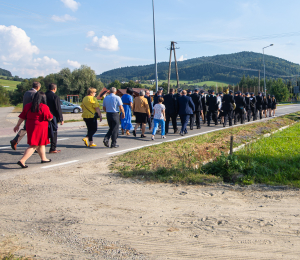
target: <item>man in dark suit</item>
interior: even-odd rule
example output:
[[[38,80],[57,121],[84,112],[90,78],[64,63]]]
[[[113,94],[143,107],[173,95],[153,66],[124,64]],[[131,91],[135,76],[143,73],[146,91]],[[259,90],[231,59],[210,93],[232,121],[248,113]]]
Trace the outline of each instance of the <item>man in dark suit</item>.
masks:
[[[226,127],[227,119],[229,119],[229,126],[232,126],[232,114],[234,101],[234,97],[230,94],[229,93],[228,89],[227,88],[224,92],[223,98],[222,101],[222,107],[224,115],[224,121],[223,126]]]
[[[143,96],[147,99],[150,111],[150,117],[148,117],[148,121],[149,129],[150,130],[152,129],[151,125],[152,126],[151,122],[152,124],[151,116],[153,111],[151,98],[150,93],[150,91],[148,90],[145,91],[145,96]]]
[[[250,122],[251,116],[251,109],[250,100],[250,96],[248,92],[244,94],[246,95],[245,96],[246,110],[248,122]]]
[[[250,99],[250,105],[253,118],[253,122],[254,121],[257,119],[256,116],[256,98],[253,92],[249,94],[251,95]]]
[[[165,129],[165,133],[168,134],[170,118],[171,118],[174,131],[174,134],[178,133],[177,122],[178,108],[177,99],[177,95],[173,95],[175,94],[175,92],[173,88],[171,88],[169,94],[165,95],[163,104],[165,105],[166,122]]]
[[[57,90],[57,85],[52,83],[48,86],[48,91],[45,93],[47,98],[47,104],[53,116],[53,119],[51,123],[54,125],[54,130],[57,130],[57,123],[61,123],[62,126],[64,122],[61,109],[60,100],[60,98],[55,94]],[[62,151],[56,149],[57,143],[57,131],[53,131],[53,135],[50,139],[51,144],[49,153],[58,153]]]
[[[196,123],[197,129],[199,129],[201,128],[200,123],[200,114],[204,113],[203,112],[202,106],[201,97],[199,94],[199,89],[195,89],[193,94],[191,96],[193,102],[195,106],[195,109],[193,115],[191,116],[190,123],[190,129],[193,130],[193,128],[195,120],[196,118]]]
[[[194,109],[195,111],[195,106],[191,98],[187,96],[187,91],[185,90],[182,91],[182,96],[178,98],[178,113],[180,117],[182,126],[181,128],[180,135],[184,136],[183,135],[188,133],[187,131],[187,127],[189,120],[191,114],[192,116]]]
[[[203,124],[207,123],[206,122],[207,114],[206,116],[207,111],[206,102],[206,97],[203,90],[201,90],[200,93],[202,105],[203,115]]]
[[[33,82],[32,89],[31,89],[24,93],[23,100],[23,107],[29,103],[32,102],[34,95],[40,90],[41,86],[40,82]],[[13,150],[17,150],[17,146],[18,144],[26,134],[27,133],[26,128],[26,120],[23,127],[17,134],[14,139],[10,141],[11,145],[11,147]]]
[[[207,119],[207,125],[210,126],[210,122],[212,118],[215,122],[215,125],[218,125],[217,117],[218,105],[217,97],[214,94],[214,90],[211,90],[209,95],[206,100],[206,105],[208,106]]]
[[[245,100],[241,94],[241,92],[239,91],[237,92],[238,94],[235,100],[236,106],[236,114],[238,114],[240,119],[241,119],[241,124],[244,124],[244,110],[246,106],[246,104]],[[236,124],[236,121],[237,115],[234,120],[234,124]]]
[[[158,99],[159,97],[163,97],[163,88],[158,88],[158,90],[154,97],[153,106],[153,107],[158,103]]]
[[[261,92],[258,92],[258,95],[256,97],[256,112],[257,112],[258,112],[260,120],[261,118],[262,120],[262,110],[263,98]],[[256,114],[257,117],[257,113],[256,113]]]

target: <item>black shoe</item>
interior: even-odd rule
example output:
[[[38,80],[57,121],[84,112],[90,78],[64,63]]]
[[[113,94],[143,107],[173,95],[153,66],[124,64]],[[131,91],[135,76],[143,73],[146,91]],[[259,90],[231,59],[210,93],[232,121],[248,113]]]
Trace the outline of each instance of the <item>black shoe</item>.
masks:
[[[193,130],[193,127],[190,127],[190,130]]]
[[[49,163],[53,160],[49,159],[48,161],[43,161],[42,159],[41,163]]]
[[[136,132],[137,131],[133,130],[133,136],[136,137]]]
[[[12,140],[10,141],[11,147],[13,150],[17,150],[17,142],[14,140]]]
[[[141,138],[146,138],[146,136],[142,134],[141,133]]]
[[[179,132],[177,128],[175,131],[174,129],[174,134],[177,134]]]
[[[23,165],[19,160],[17,163],[20,167],[21,165],[21,168],[28,168],[28,166],[27,165]]]
[[[211,124],[207,124],[208,128],[210,125]]]
[[[107,147],[109,147],[109,141],[107,140],[103,140],[104,145]]]
[[[180,132],[180,135],[183,136],[184,136],[184,133]]]
[[[114,144],[116,145],[111,145],[111,148],[118,148],[120,146],[118,145]]]
[[[197,126],[197,129],[201,129],[201,126]]]
[[[218,125],[218,123],[215,123],[215,125]]]

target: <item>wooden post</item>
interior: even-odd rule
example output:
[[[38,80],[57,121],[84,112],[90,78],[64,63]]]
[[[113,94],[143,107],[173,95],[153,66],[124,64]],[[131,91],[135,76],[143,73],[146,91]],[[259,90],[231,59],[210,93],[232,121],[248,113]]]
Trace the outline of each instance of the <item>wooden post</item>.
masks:
[[[234,154],[233,153],[233,136],[231,136],[230,141],[230,155]]]
[[[175,67],[177,79],[177,88],[179,88],[179,80],[178,69],[176,56],[175,43],[174,41],[173,43],[174,54],[175,62]]]
[[[172,52],[172,46],[173,42],[171,42],[170,51],[169,67],[168,78],[168,94],[170,89],[170,84],[171,70],[171,66]]]

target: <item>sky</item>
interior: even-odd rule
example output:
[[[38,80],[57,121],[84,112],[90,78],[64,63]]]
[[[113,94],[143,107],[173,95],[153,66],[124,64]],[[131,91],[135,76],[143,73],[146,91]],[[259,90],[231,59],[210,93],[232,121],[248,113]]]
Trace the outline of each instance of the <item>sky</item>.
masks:
[[[98,74],[116,68],[138,65],[154,64],[153,23],[152,0],[55,0],[49,1],[25,0],[0,0],[0,68],[9,70],[14,75],[25,78],[45,76],[51,73],[55,73],[66,67],[73,70],[83,65],[89,66]],[[300,36],[299,19],[300,1],[258,0],[245,1],[241,0],[212,0],[208,1],[194,0],[154,0],[157,58],[158,62],[169,61],[169,48],[171,40],[177,42],[176,56],[179,61],[199,57],[234,53],[242,51],[251,51],[261,53],[263,47],[273,44],[275,45],[265,49],[265,54],[276,56],[299,64],[300,59],[299,44]]]

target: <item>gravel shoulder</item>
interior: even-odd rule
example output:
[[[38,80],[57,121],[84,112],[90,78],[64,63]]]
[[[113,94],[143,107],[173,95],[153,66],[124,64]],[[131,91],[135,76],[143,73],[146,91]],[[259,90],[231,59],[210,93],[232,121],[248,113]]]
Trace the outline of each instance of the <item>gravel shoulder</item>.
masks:
[[[46,173],[34,172],[13,177],[0,181],[0,255],[10,252],[20,256],[27,256],[36,259],[239,259],[299,259],[300,249],[300,209],[300,197],[299,190],[282,187],[254,186],[244,187],[221,184],[202,186],[148,183],[131,179],[125,179],[109,171],[110,160],[101,162],[95,161],[50,170]]]

